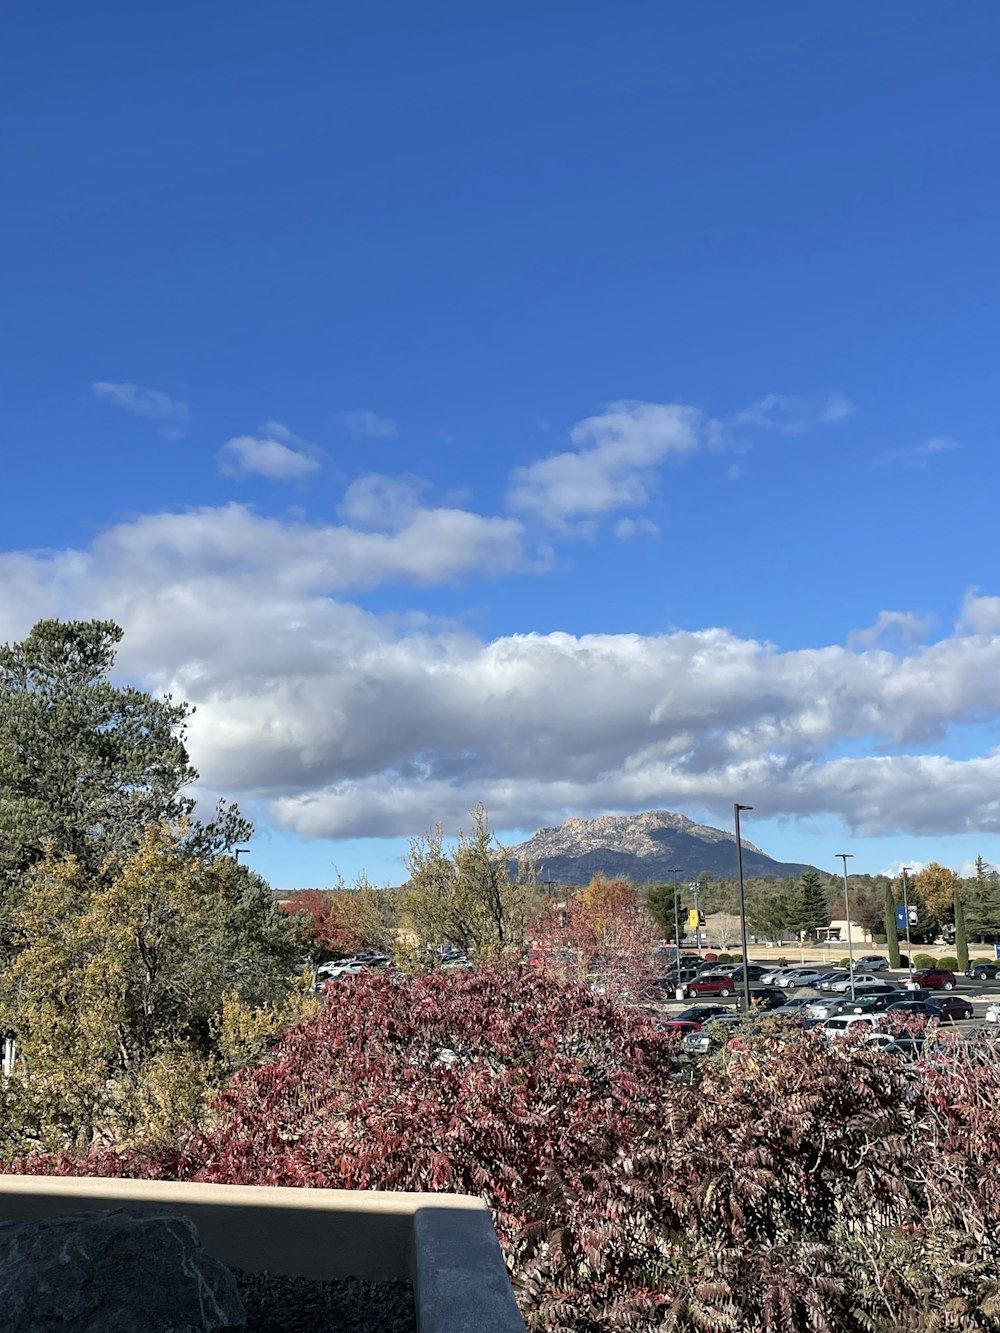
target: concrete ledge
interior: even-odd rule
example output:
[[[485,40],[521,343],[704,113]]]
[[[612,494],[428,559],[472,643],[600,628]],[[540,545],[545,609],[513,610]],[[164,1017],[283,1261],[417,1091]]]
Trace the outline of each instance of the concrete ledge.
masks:
[[[23,1220],[125,1206],[176,1207],[194,1220],[206,1250],[222,1262],[240,1269],[322,1279],[352,1276],[370,1279],[403,1279],[413,1281],[418,1333],[523,1333],[524,1326],[515,1303],[489,1212],[481,1199],[465,1195],[219,1185],[106,1178],[0,1175],[0,1220]]]

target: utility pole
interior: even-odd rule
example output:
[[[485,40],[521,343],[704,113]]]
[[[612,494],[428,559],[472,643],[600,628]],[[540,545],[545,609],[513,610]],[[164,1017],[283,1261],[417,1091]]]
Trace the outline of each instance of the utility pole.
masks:
[[[750,1013],[750,986],[748,966],[748,949],[742,855],[740,827],[740,811],[749,811],[754,808],[734,802],[734,812],[738,867],[739,903],[743,966],[743,988],[745,1012]]]
[[[702,948],[701,938],[700,909],[700,885],[697,879],[691,885],[695,910],[697,915],[696,934],[696,951],[700,956]]]
[[[848,890],[847,859],[853,859],[853,854],[842,854],[834,854],[842,860],[846,922],[848,938],[849,960],[849,974],[851,998],[853,1003],[856,999],[853,948]]]
[[[912,985],[912,974],[913,970],[912,951],[910,936],[910,924],[907,891],[907,873],[911,868],[904,866],[901,870],[906,939],[907,947],[908,985]]]

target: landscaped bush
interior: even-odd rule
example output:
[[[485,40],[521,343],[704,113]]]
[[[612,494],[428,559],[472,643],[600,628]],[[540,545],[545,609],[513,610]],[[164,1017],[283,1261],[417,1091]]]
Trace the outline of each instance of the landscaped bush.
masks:
[[[850,965],[850,958],[843,958],[838,962],[837,966],[842,969],[847,969]]]
[[[958,970],[958,961],[956,956],[946,955],[937,960],[933,965],[943,969],[955,971]]]
[[[454,976],[435,974],[404,982],[364,978],[337,988],[319,1017],[284,1034],[268,1063],[239,1075],[218,1099],[216,1125],[164,1149],[20,1163],[20,1169],[284,1185],[459,1191],[482,1195],[490,1205],[522,1310],[533,1333],[596,1333],[600,1330],[777,1333],[886,1333],[994,1328],[1000,1318],[1000,1169],[1000,1075],[991,1050],[950,1045],[914,1073],[859,1041],[843,1043],[834,1059],[816,1035],[775,1026],[752,1037],[748,1030],[702,1067],[693,1088],[674,1082],[676,1044],[643,1013],[614,1006],[581,985],[559,982],[539,969],[494,966]]]
[[[735,961],[733,955],[727,952],[718,953],[717,960],[718,964],[731,964]]]
[[[934,957],[925,953],[914,954],[913,961],[914,968],[924,968],[933,967],[937,964]]]

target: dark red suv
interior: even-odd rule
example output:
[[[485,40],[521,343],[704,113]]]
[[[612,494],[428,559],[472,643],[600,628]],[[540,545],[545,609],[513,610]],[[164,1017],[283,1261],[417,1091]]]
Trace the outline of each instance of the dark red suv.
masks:
[[[733,977],[725,975],[710,975],[692,978],[683,984],[683,993],[685,998],[702,995],[717,995],[721,997],[727,997],[736,993],[737,984]]]
[[[926,968],[913,971],[911,980],[918,985],[927,989],[937,990],[941,989],[949,991],[954,989],[957,984],[957,977],[952,971],[938,968]]]

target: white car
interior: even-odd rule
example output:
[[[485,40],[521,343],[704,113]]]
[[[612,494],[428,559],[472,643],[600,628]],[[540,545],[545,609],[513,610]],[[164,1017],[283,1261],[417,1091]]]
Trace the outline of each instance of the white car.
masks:
[[[857,1025],[867,1025],[871,1027],[873,1020],[872,1016],[851,1014],[841,1014],[828,1018],[821,1026],[821,1032],[828,1038],[835,1038],[844,1036]]]
[[[993,1003],[987,1007],[984,1017],[984,1021],[988,1024],[1000,1024],[1000,1003]]]
[[[763,974],[760,978],[760,985],[767,986],[780,984],[780,978],[788,973],[798,970],[797,967],[787,966],[779,967]]]
[[[882,979],[870,975],[854,976],[853,986],[855,994],[876,993],[886,993],[892,984]],[[849,976],[835,982],[830,988],[832,992],[842,994],[851,991],[851,978]]]
[[[855,971],[876,972],[889,970],[889,962],[886,957],[879,955],[865,955],[854,960],[853,967]]]

